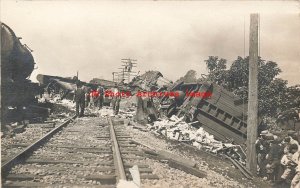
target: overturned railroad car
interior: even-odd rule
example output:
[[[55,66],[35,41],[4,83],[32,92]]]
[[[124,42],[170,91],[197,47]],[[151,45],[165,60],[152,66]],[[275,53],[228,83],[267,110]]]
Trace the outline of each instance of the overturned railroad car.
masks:
[[[189,83],[179,82],[170,87],[169,90],[170,91],[185,93],[182,100],[173,103],[169,105],[167,110],[170,116],[174,114],[180,117],[185,116],[186,121],[199,121],[201,126],[208,132],[213,135],[216,139],[243,145],[245,143],[247,136],[247,102],[240,103],[240,98],[216,84],[207,82],[195,83]],[[169,98],[162,98],[161,104],[165,103]]]

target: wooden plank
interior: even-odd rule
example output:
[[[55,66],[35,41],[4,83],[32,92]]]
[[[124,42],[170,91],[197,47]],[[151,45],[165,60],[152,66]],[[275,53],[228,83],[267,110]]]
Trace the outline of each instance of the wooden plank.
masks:
[[[37,176],[30,174],[10,174],[5,178],[8,180],[19,181],[32,180],[37,177]]]
[[[134,166],[135,165],[137,165],[139,169],[140,168],[149,168],[149,165],[141,164],[129,163],[125,162],[124,165],[125,168],[130,168]]]
[[[140,178],[142,179],[157,180],[160,178],[155,174],[140,174]],[[132,180],[131,174],[129,174],[128,177],[128,179]]]
[[[26,160],[26,163],[33,164],[31,163],[48,164],[86,164],[86,163],[90,164],[107,165],[113,165],[113,161],[77,161],[65,160],[61,160],[45,159],[30,159]]]
[[[109,147],[84,147],[76,145],[61,145],[49,144],[45,145],[47,146],[61,148],[66,148],[78,150],[108,150],[112,148]]]
[[[133,154],[141,156],[143,156],[144,153],[140,151],[135,150],[137,151],[130,151],[124,150],[126,151],[121,151],[122,154]]]
[[[138,152],[137,148],[120,148],[121,153],[122,152]],[[124,153],[124,154],[125,154],[126,153]]]
[[[56,170],[63,171],[67,170],[82,171],[87,171],[91,172],[91,170],[95,171],[96,172],[104,172],[113,171],[116,169],[112,166],[95,167],[79,167],[67,166],[61,167],[63,166],[42,166],[38,167],[32,165],[24,167],[24,168],[29,169],[38,169],[36,168],[48,170],[53,170],[58,171]]]
[[[97,150],[89,149],[85,149],[84,152],[88,153],[103,154],[112,154],[112,150],[111,149],[105,150]]]
[[[179,157],[178,159],[177,156],[173,154],[167,156],[166,154],[167,154],[170,152],[160,151],[160,153],[157,152],[152,150],[152,151],[153,154],[150,154],[151,152],[147,152],[145,155],[151,158],[153,158],[157,160],[161,160],[162,159],[167,160],[170,167],[178,169],[190,174],[194,175],[198,177],[202,178],[207,176],[207,173],[203,171],[196,169],[196,163],[193,162],[186,159],[182,160],[184,158]],[[151,150],[147,150],[147,151],[151,151]],[[159,154],[162,153],[164,154]],[[193,163],[195,164],[192,164]]]
[[[116,184],[116,175],[90,175],[86,176],[77,176],[77,178],[83,178],[87,180],[91,180],[100,181],[101,184]]]
[[[34,182],[22,181],[14,181],[16,182],[5,183],[1,185],[4,187],[15,187],[13,188],[22,187],[27,187],[31,188],[36,187],[46,187],[50,185],[38,182]]]
[[[129,147],[136,147],[136,145],[129,144],[125,144],[119,143],[119,146],[124,147],[122,148]]]
[[[170,160],[178,162],[190,167],[194,167],[196,166],[196,162],[193,161],[182,157],[171,153],[163,150],[159,150],[158,152],[157,150],[157,153],[161,158]]]
[[[169,164],[170,167],[178,169],[190,174],[191,174],[200,178],[204,178],[207,177],[207,173],[204,171],[198,170],[198,169],[187,166],[183,163],[181,163],[177,161],[169,160],[168,164]]]
[[[118,139],[121,138],[127,138],[131,139],[133,137],[124,135],[119,135],[116,133]]]
[[[148,168],[138,168],[139,172],[142,173],[152,173],[152,169]],[[125,169],[125,172],[129,173],[129,169]]]
[[[130,160],[135,159],[133,160],[138,160],[145,159],[139,156],[122,156],[122,159],[125,160]]]

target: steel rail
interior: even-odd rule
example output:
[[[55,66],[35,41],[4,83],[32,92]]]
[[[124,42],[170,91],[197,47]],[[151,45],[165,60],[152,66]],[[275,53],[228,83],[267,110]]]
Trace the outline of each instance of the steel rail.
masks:
[[[108,121],[110,125],[110,128],[111,138],[113,142],[113,144],[114,158],[117,166],[118,176],[119,174],[119,179],[123,180],[127,180],[123,163],[121,156],[121,155],[118,143],[117,141],[115,132],[114,127],[112,122],[111,117],[107,117]]]
[[[78,116],[75,115],[70,118],[57,127],[52,130],[38,140],[34,142],[34,143],[27,147],[23,150],[14,156],[8,161],[7,161],[1,166],[1,170],[2,178],[7,176],[8,173],[13,166],[22,162],[27,159],[30,155],[35,149],[43,144],[47,139],[51,137],[59,131],[74,119]]]

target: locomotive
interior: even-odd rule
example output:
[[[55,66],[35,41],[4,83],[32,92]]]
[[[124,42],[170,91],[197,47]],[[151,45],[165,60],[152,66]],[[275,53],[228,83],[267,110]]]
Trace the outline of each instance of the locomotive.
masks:
[[[20,111],[36,101],[35,96],[39,93],[40,89],[38,83],[32,83],[29,78],[34,69],[35,62],[31,52],[33,51],[25,44],[20,43],[21,38],[17,37],[14,32],[10,27],[3,23],[1,23],[1,122],[2,124],[8,121],[9,117],[11,115],[10,111],[13,109],[18,112],[13,116],[20,116]]]

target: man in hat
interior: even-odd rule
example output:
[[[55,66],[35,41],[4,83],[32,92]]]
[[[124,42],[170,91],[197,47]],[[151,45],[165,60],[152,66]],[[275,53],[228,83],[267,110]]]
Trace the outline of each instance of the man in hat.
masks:
[[[284,153],[287,153],[289,151],[289,147],[294,144],[298,146],[298,149],[300,149],[298,141],[297,141],[290,136],[288,136],[284,138],[284,145],[285,145],[284,149]]]
[[[104,96],[104,88],[101,86],[99,86],[97,90],[99,94],[98,101],[98,105],[100,110],[103,106]]]
[[[90,101],[90,97],[91,99],[90,94],[91,90],[92,89],[88,88],[85,93],[85,107],[89,107]]]
[[[283,154],[283,149],[281,145],[279,143],[278,137],[274,135],[273,140],[271,140],[270,150],[266,157],[266,158],[268,161],[268,163],[266,167],[268,176],[268,179],[274,182],[280,179],[280,168],[281,168],[280,164],[280,160]]]
[[[85,103],[85,92],[82,87],[82,85],[79,80],[77,83],[76,81],[76,88],[74,94],[74,99],[73,99],[76,103],[76,114],[78,117],[82,117],[84,115]]]
[[[118,85],[116,82],[115,85],[112,89],[113,93],[113,97],[111,103],[112,101],[112,106],[114,115],[117,115],[119,111],[120,102],[121,100],[121,96]]]
[[[268,131],[262,131],[260,134],[260,136],[256,142],[257,160],[259,168],[259,176],[264,177],[266,176],[266,166],[268,161],[266,160],[266,156],[269,152],[270,148],[270,145],[267,139],[266,135],[268,135]]]

